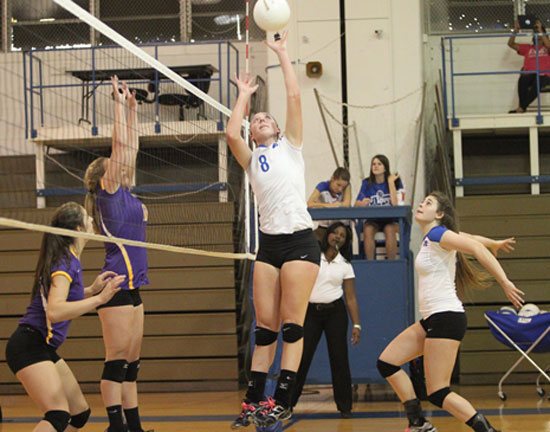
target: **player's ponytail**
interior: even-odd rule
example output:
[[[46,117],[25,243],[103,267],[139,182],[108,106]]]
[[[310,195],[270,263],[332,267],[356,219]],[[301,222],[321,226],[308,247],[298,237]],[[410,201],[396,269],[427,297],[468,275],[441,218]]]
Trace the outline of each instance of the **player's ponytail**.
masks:
[[[106,171],[106,157],[99,157],[92,162],[88,167],[85,174],[85,185],[88,191],[85,198],[85,207],[89,215],[93,217],[94,228],[96,232],[101,232],[100,227],[99,214],[97,208],[97,193],[100,187],[101,181]]]

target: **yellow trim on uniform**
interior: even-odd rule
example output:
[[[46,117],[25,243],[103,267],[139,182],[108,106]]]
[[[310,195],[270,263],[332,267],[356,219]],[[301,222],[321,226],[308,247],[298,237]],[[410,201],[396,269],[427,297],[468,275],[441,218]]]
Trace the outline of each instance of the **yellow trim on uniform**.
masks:
[[[103,181],[103,178],[101,178],[100,181],[100,186],[102,190],[106,190],[105,189]]]
[[[60,275],[64,276],[68,279],[71,284],[73,281],[72,277],[66,272],[64,271],[57,271],[51,274],[51,276],[52,280],[55,276]]]
[[[128,272],[128,281],[129,289],[132,290],[134,289],[133,282],[133,271],[130,259],[128,254],[124,245],[116,243],[119,248],[121,252],[125,262]]]
[[[78,257],[76,253],[71,246],[70,249],[69,247],[71,253],[72,253],[74,257],[78,259]]]
[[[47,317],[47,313],[46,316],[46,320],[48,332],[46,340],[46,342],[48,345],[50,341],[53,336],[53,331],[52,326],[50,321]]]
[[[130,290],[134,290],[133,281],[134,276],[131,262],[125,247],[121,243],[116,243],[116,244],[120,250],[126,265],[128,272],[128,285]],[[100,213],[100,220],[103,230],[108,237],[112,237],[112,235],[107,228]]]

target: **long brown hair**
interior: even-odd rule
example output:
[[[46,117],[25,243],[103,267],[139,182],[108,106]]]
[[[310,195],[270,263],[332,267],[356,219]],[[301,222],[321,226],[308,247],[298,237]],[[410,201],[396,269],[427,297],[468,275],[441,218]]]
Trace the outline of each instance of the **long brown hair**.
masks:
[[[84,182],[88,192],[85,198],[85,203],[84,205],[89,215],[93,217],[94,228],[96,232],[100,232],[100,227],[99,214],[97,210],[96,199],[97,201],[97,192],[100,187],[100,182],[106,171],[105,164],[107,158],[103,157],[100,157],[91,162],[86,171]]]
[[[370,171],[368,179],[368,185],[372,185],[376,184],[376,177],[372,170],[372,165],[375,159],[378,159],[383,165],[385,170],[384,175],[384,180],[387,184],[388,178],[391,173],[390,168],[390,164],[389,160],[385,155],[381,154],[376,154],[371,160]],[[395,183],[396,189],[399,189],[403,187],[400,178],[396,178]]]
[[[472,260],[468,259],[463,253],[457,251],[456,285],[458,294],[462,299],[466,293],[466,288],[481,289],[486,289],[491,285],[492,277],[487,271],[478,265]],[[444,214],[439,224],[457,233],[459,232],[459,226],[456,211],[449,198],[443,192],[435,191],[428,194],[437,200],[438,204],[437,210]]]
[[[31,297],[32,298],[41,292],[41,287],[44,287],[46,295],[51,284],[51,268],[63,260],[70,261],[70,248],[74,241],[73,237],[48,233],[43,235],[37,266],[36,265],[35,274]],[[53,227],[75,230],[79,227],[84,227],[85,223],[84,219],[85,213],[84,209],[80,204],[73,202],[67,202],[58,208],[53,215],[50,225]]]

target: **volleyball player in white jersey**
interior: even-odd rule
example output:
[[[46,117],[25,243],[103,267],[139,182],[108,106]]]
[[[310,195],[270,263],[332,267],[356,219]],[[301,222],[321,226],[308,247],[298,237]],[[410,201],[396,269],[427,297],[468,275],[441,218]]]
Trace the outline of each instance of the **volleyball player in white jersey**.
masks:
[[[429,401],[448,412],[477,432],[497,432],[483,415],[477,412],[468,401],[450,390],[450,381],[460,343],[464,336],[467,325],[465,311],[459,296],[465,287],[483,288],[488,286],[490,277],[485,271],[472,265],[462,254],[472,254],[497,281],[515,307],[521,307],[523,293],[509,280],[495,257],[499,250],[508,251],[513,250],[514,238],[499,241],[458,232],[454,209],[449,199],[443,193],[433,192],[419,205],[414,219],[420,224],[425,236],[415,262],[418,275],[418,292],[421,321],[410,326],[395,338],[380,355],[377,366],[382,376],[388,380],[404,405],[410,425],[405,431],[436,432],[436,428],[425,418],[409,377],[399,366],[419,356],[424,354],[424,367]]]
[[[260,218],[259,250],[254,268],[253,295],[257,324],[255,335],[256,344],[252,360],[250,379],[241,414],[233,423],[232,428],[248,426],[251,418],[257,426],[266,427],[291,417],[291,396],[302,354],[303,344],[303,324],[311,291],[319,271],[320,251],[316,238],[312,231],[313,224],[307,209],[305,190],[304,163],[302,152],[302,118],[300,92],[297,78],[286,50],[287,31],[279,41],[265,42],[278,56],[284,78],[287,99],[286,130],[282,136],[276,122],[268,113],[258,113],[251,119],[250,134],[256,147],[252,152],[241,135],[241,126],[249,99],[258,87],[248,75],[242,79],[236,78],[239,94],[227,127],[227,139],[232,152],[239,163],[247,172],[258,203]],[[263,400],[267,373],[274,357],[277,338],[282,323],[284,341],[280,375],[273,399]]]

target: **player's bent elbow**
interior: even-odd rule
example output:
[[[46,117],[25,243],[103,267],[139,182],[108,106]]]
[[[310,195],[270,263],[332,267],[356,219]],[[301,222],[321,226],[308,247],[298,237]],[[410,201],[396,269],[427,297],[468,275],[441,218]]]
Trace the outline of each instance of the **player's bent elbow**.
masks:
[[[226,134],[226,138],[229,145],[235,144],[239,142],[241,138],[241,137],[240,133],[236,133],[229,131],[227,131]]]
[[[481,243],[476,240],[474,245],[472,245],[472,249],[470,253],[475,256],[478,260],[485,255],[488,251],[486,247]]]
[[[50,304],[50,306],[46,312],[46,316],[49,322],[53,324],[62,321],[60,318],[58,313],[57,312],[55,306],[53,309]]]

